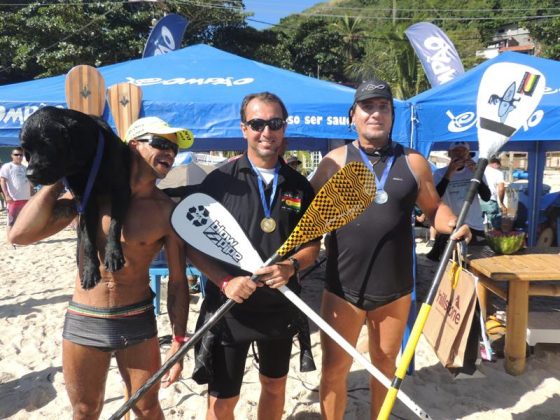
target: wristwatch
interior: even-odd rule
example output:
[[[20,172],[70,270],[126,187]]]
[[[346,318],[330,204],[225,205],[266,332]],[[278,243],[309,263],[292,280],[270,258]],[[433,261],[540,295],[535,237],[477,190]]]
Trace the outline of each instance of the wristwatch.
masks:
[[[300,264],[298,260],[294,257],[289,257],[288,260],[292,263],[294,270],[294,275],[298,276],[300,268]]]

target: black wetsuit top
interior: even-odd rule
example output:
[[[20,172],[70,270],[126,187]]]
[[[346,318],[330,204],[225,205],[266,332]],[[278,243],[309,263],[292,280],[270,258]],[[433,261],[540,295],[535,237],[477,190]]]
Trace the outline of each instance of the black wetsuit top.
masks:
[[[245,232],[264,262],[275,253],[290,235],[314,197],[314,192],[307,179],[284,163],[280,165],[276,195],[272,204],[271,215],[278,224],[273,233],[264,233],[259,225],[264,216],[264,211],[260,199],[257,177],[253,170],[246,153],[242,157],[215,170],[206,177],[199,190],[213,197],[227,208]],[[295,307],[277,290],[266,287],[259,287],[243,304],[235,305],[224,317],[225,322],[229,328],[226,332],[256,340],[270,336],[286,336],[286,332],[292,327]],[[207,282],[205,304],[211,307],[222,304],[225,300],[224,296],[212,282]],[[287,286],[298,294],[301,288],[293,275]],[[249,274],[232,266],[225,266],[229,274],[237,275]],[[265,189],[265,196],[269,199],[272,188],[270,183]]]
[[[326,286],[329,291],[348,300],[363,309],[370,310],[364,301],[389,302],[410,293],[413,287],[413,242],[411,218],[418,192],[418,183],[409,166],[402,145],[396,144],[389,150],[389,155],[394,154],[395,158],[384,188],[390,198],[383,204],[372,203],[358,218],[327,236],[327,251]],[[373,165],[377,178],[380,179],[388,160],[386,155],[381,157],[367,156]],[[353,161],[363,162],[360,153],[354,144],[348,144],[346,163]]]

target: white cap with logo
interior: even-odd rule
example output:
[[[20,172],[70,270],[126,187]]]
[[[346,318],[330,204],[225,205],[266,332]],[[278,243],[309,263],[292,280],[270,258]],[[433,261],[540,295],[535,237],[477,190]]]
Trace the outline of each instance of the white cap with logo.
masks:
[[[185,128],[171,127],[168,123],[157,117],[145,117],[137,120],[129,127],[124,138],[125,142],[129,142],[131,140],[140,138],[147,134],[163,135],[170,134],[175,134],[177,138],[177,143],[180,149],[187,149],[193,145],[194,137],[191,131]]]

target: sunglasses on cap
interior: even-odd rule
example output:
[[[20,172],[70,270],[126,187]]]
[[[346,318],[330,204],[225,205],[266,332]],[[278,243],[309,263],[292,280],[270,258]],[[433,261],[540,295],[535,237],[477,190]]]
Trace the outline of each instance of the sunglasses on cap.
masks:
[[[176,156],[178,153],[178,149],[179,149],[177,144],[163,137],[158,136],[154,135],[150,135],[144,138],[135,139],[140,142],[145,142],[152,147],[161,150],[172,150]]]
[[[281,118],[273,118],[269,120],[259,119],[261,118],[255,118],[244,123],[244,125],[249,126],[253,130],[259,132],[263,132],[267,125],[272,131],[277,131],[285,126],[285,120]]]

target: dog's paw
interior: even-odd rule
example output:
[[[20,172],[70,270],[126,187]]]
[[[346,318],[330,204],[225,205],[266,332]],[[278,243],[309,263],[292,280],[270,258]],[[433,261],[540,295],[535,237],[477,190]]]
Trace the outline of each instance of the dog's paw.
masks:
[[[100,272],[98,267],[92,264],[86,264],[83,270],[81,277],[81,284],[83,289],[88,290],[94,287],[100,282],[101,278]]]
[[[115,272],[123,268],[125,264],[125,261],[122,250],[120,247],[114,249],[106,250],[105,257],[105,267],[108,272]]]

